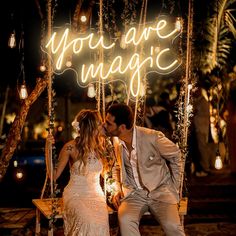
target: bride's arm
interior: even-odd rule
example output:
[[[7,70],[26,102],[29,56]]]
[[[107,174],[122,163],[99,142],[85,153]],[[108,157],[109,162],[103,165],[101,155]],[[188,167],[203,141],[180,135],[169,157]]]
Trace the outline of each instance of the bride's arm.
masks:
[[[54,144],[54,139],[52,135],[49,135],[46,141],[45,154],[46,160],[47,172],[50,178],[52,169],[53,167],[53,180],[56,181],[60,176],[66,166],[68,162],[70,157],[71,147],[71,142],[66,143],[61,150],[59,156],[57,166],[55,166],[55,167],[51,165],[51,161],[50,158],[51,154],[50,147],[51,149],[53,142]]]

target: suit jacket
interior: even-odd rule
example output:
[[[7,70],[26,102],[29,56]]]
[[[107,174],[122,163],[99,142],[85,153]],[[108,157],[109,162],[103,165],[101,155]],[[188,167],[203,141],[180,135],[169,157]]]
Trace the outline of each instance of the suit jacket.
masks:
[[[162,201],[170,203],[175,203],[179,202],[179,191],[182,178],[183,168],[180,149],[172,141],[165,137],[163,133],[150,129],[136,126],[137,154],[137,159],[138,171],[142,185],[149,193],[149,195]],[[124,196],[126,197],[134,190],[127,185],[127,177],[123,160],[123,148],[118,139],[114,144],[117,162],[113,169],[113,177],[117,182],[117,189],[124,192]]]

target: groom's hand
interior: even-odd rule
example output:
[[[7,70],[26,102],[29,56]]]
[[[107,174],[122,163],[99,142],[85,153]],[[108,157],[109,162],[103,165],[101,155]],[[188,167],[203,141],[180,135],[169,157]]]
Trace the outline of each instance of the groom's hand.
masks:
[[[120,200],[123,196],[124,195],[120,192],[119,192],[115,194],[112,199],[112,202],[115,208],[118,209],[118,208],[120,204]]]

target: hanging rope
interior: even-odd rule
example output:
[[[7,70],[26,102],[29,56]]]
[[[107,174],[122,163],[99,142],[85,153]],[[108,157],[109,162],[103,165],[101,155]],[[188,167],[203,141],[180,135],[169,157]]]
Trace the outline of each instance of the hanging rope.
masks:
[[[192,57],[191,59],[192,43],[191,45],[193,30],[193,0],[190,0],[188,6],[188,15],[187,36],[187,41],[186,60],[185,77],[183,83],[184,88],[183,95],[180,94],[180,97],[184,95],[183,108],[181,104],[179,104],[180,108],[179,111],[181,116],[180,123],[178,127],[179,128],[183,127],[183,132],[180,133],[181,135],[179,144],[182,152],[183,168],[183,170],[181,176],[180,195],[180,199],[182,199],[183,195],[184,174],[184,170],[186,159],[187,153],[188,131],[189,126],[190,124],[189,120],[190,114],[190,97],[192,86],[190,82],[191,80],[191,67]],[[184,215],[180,215],[181,219],[182,225],[184,220]]]
[[[139,22],[137,34],[138,35],[140,34],[141,28],[142,26],[142,31],[145,27],[146,23],[147,5],[148,0],[143,0],[142,3],[141,9]],[[138,106],[140,105],[139,102],[139,97],[140,95],[138,94],[135,99],[135,103],[134,118],[134,124],[136,124],[137,120]],[[140,49],[140,54],[142,58],[142,56],[144,47],[142,41]],[[129,87],[128,98],[127,104],[129,103],[130,95],[130,89]],[[135,48],[135,53],[136,53],[138,49],[138,45],[136,45]],[[146,69],[144,69],[143,74],[147,73],[146,72]],[[143,85],[145,86],[144,83]],[[143,110],[142,108],[141,110]]]

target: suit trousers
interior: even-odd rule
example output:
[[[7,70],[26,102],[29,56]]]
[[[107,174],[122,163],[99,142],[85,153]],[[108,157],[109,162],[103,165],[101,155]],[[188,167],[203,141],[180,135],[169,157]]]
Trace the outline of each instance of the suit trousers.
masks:
[[[139,224],[142,216],[145,212],[150,211],[150,212],[160,224],[162,228],[167,236],[183,236],[185,235],[183,226],[181,224],[177,206],[177,204],[172,204],[164,202],[158,201],[158,199],[152,199],[148,194],[147,190],[135,190],[126,197],[121,200],[121,204],[118,210],[118,216],[121,236],[140,236],[139,228]]]

